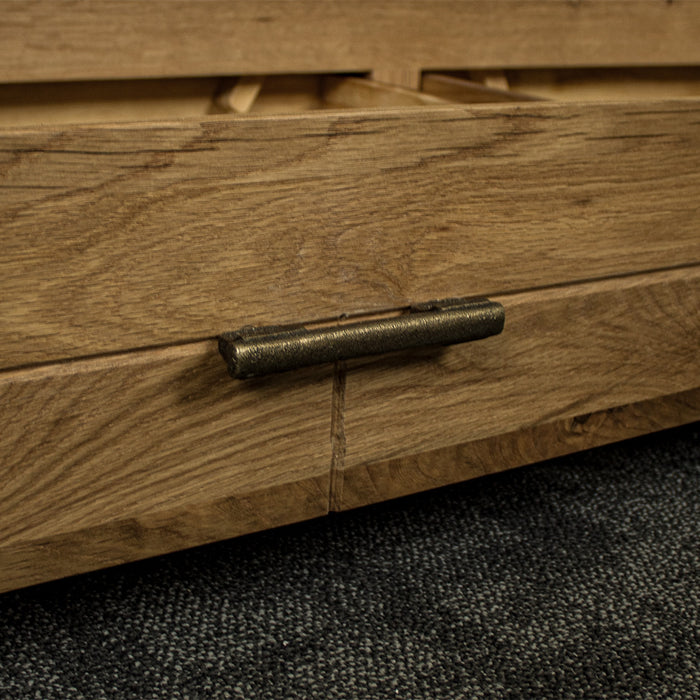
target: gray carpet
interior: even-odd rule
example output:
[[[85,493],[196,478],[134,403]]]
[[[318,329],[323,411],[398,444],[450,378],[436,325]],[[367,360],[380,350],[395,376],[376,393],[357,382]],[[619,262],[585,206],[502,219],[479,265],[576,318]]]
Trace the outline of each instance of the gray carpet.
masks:
[[[700,424],[690,426],[341,515],[0,596],[0,698],[328,698],[700,698]]]

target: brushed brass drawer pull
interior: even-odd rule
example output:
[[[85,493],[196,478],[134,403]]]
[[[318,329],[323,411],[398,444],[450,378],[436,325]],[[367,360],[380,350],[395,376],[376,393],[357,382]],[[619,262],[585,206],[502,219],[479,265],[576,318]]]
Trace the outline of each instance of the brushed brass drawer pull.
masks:
[[[296,327],[247,327],[237,331],[222,334],[219,339],[219,349],[228,366],[229,375],[241,379],[270,374],[307,366],[431,345],[449,345],[476,340],[499,334],[504,329],[505,311],[501,304],[485,299],[448,299],[413,306],[408,313],[388,318],[368,320],[314,328]]]

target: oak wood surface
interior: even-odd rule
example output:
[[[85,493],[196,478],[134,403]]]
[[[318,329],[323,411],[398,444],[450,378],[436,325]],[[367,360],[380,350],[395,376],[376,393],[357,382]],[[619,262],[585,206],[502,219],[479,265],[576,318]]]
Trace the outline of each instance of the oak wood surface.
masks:
[[[700,420],[700,388],[649,400],[526,427],[516,431],[402,457],[372,463],[349,466],[334,474],[331,506],[333,510],[344,510],[403,496],[587,449]]]
[[[588,416],[580,413],[698,385],[700,267],[503,296],[507,319],[504,335],[467,346],[341,364],[332,375],[329,366],[245,382],[230,381],[212,341],[0,373],[0,576],[1,591],[322,515],[332,506],[336,509],[353,507],[696,419],[700,410],[697,391]],[[392,444],[389,457],[377,463],[378,447]],[[491,340],[503,343],[499,348],[485,348]]]
[[[700,63],[700,4],[692,1],[670,2],[659,0],[588,0],[581,2],[542,0],[391,0],[379,3],[369,0],[147,0],[1,0],[0,7],[0,82],[11,82],[113,78],[383,70],[383,75],[407,74],[407,87],[415,87],[420,68],[426,69],[585,65],[687,65]]]
[[[345,509],[698,418],[698,390],[654,399],[698,385],[700,271],[690,268],[525,292],[518,290],[700,263],[700,102],[476,108],[444,107],[275,118],[175,120],[211,108],[216,78],[181,82],[182,91],[160,98],[146,82],[132,84],[141,103],[106,94],[92,104],[60,103],[50,121],[138,118],[162,119],[159,123],[26,127],[68,86],[21,85],[25,82],[242,75],[254,89],[229,96],[228,110],[272,112],[320,108],[324,96],[317,76],[255,78],[268,73],[371,72],[375,79],[418,88],[422,69],[500,69],[512,67],[700,64],[700,3],[605,0],[554,3],[543,0],[482,1],[233,0],[0,0],[0,81],[17,105],[4,106],[0,149],[0,369],[0,389],[0,591],[316,516]],[[242,384],[228,380],[210,336],[230,328],[379,312],[429,298],[495,294],[508,311],[505,335],[470,347],[321,368]],[[328,102],[367,106],[368,82],[327,81]],[[181,345],[27,368],[34,364],[170,343]],[[416,96],[375,86],[370,99],[402,104]]]
[[[698,206],[700,199],[700,100],[596,105],[539,103],[474,107],[455,105],[344,112],[320,112],[288,117],[224,117],[193,121],[0,130],[0,364],[8,367],[205,338],[246,325],[293,323],[396,308],[427,299],[490,294],[700,262]]]
[[[0,545],[0,592],[6,591],[94,570],[143,559],[321,516],[327,514],[328,480],[326,474],[278,486],[271,486],[237,495],[188,504],[177,508],[148,512],[94,526],[57,534],[48,533],[38,540],[20,540],[8,545]]]
[[[475,342],[403,356],[348,361],[344,397],[342,460],[335,460],[338,469],[435,450],[610,408],[696,388],[700,383],[700,266],[672,271],[495,297],[505,307],[506,319],[503,334]]]
[[[9,569],[18,566],[17,552],[33,550],[34,576],[41,576],[40,557],[45,542],[82,542],[81,532],[91,532],[95,542],[84,554],[102,562],[124,560],[126,550],[133,559],[157,553],[157,541],[170,542],[162,551],[321,514],[328,510],[332,368],[315,368],[266,380],[238,383],[229,378],[213,341],[168,348],[0,373],[0,557],[0,581],[15,581]],[[157,524],[180,533],[148,534],[141,548],[140,524],[148,530]],[[118,534],[136,528],[131,541],[117,542]],[[266,493],[275,491],[278,495],[276,501]]]

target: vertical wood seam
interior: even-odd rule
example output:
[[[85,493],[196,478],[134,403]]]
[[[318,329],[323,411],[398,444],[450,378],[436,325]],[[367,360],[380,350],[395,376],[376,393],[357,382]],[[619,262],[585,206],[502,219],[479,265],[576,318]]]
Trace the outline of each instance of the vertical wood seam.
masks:
[[[379,82],[415,90],[420,90],[421,86],[423,69],[411,63],[400,62],[402,63],[384,64],[375,67],[370,73],[371,78]]]
[[[331,413],[331,444],[332,450],[330,468],[329,501],[328,511],[339,510],[342,501],[343,479],[343,470],[346,452],[346,439],[344,422],[345,414],[346,365],[343,360],[335,363],[332,390]]]

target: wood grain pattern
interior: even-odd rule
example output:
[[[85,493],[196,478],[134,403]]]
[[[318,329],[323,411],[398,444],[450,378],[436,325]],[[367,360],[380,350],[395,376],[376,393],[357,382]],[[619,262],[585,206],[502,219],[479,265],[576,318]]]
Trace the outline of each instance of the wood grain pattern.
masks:
[[[344,510],[403,496],[587,449],[700,420],[700,388],[685,392],[527,427],[510,433],[369,464],[356,464],[335,474],[331,505],[333,510]]]
[[[20,540],[8,545],[0,545],[0,592],[163,554],[276,527],[327,514],[328,481],[325,475],[252,491],[243,494],[189,504],[178,508],[148,512],[94,526],[58,534],[49,534],[37,540]]]
[[[664,2],[660,0],[588,0],[581,2],[542,0],[391,0],[379,3],[369,0],[205,0],[1,0],[0,9],[0,82],[148,77],[384,70],[418,75],[417,69],[482,68],[582,65],[687,65],[700,63],[700,7],[697,2]]]
[[[496,297],[506,308],[506,323],[502,335],[403,358],[398,356],[348,362],[345,389],[344,437],[345,445],[343,464],[335,464],[338,469],[440,449],[635,402],[696,388],[700,385],[700,267]]]
[[[698,205],[700,198],[700,100],[604,105],[541,104],[481,106],[448,105],[382,110],[312,113],[291,117],[214,118],[202,121],[0,130],[0,366],[7,367],[210,337],[241,326],[289,323],[391,309],[434,298],[489,294],[699,262]]]
[[[7,570],[17,564],[16,552],[36,551],[29,570],[39,565],[43,542],[65,543],[83,541],[82,532],[90,532],[100,553],[88,546],[85,561],[115,561],[157,553],[157,542],[164,541],[163,551],[325,513],[328,505],[332,371],[330,367],[311,369],[267,380],[238,383],[229,378],[213,341],[184,346],[0,373],[0,557],[0,579],[14,576]],[[116,544],[116,534],[137,526],[149,529],[159,527],[178,531],[142,536],[140,530]],[[288,497],[274,499],[264,493],[277,489],[278,494],[289,489]],[[223,508],[219,523],[205,522]],[[257,502],[266,504],[261,511],[255,510]]]
[[[699,391],[584,417],[580,412],[698,384],[700,333],[700,267],[667,272],[504,296],[507,318],[505,335],[471,345],[421,353],[409,361],[397,362],[397,356],[338,365],[332,377],[328,366],[243,383],[229,380],[212,341],[0,373],[0,591],[326,514],[330,499],[335,510],[353,507],[696,419],[700,411]],[[377,450],[388,443],[400,454],[376,463]],[[466,446],[448,442],[466,436],[473,437]],[[485,348],[493,339],[502,346]]]

